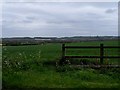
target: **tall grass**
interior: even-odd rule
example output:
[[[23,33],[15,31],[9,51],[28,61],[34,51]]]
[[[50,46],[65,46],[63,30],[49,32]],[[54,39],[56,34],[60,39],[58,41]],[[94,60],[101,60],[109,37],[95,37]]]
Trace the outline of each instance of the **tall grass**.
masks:
[[[120,82],[120,73],[119,69],[110,69],[104,68],[97,70],[89,68],[87,69],[82,68],[78,69],[75,69],[69,65],[61,66],[59,66],[57,62],[58,62],[61,57],[61,44],[56,44],[52,43],[50,44],[39,45],[27,46],[5,46],[2,48],[3,52],[2,58],[3,70],[3,88],[9,89],[14,88],[32,88],[36,89],[45,88],[120,88],[119,84]],[[89,45],[96,45],[100,43],[98,42],[86,42],[87,43],[83,42],[79,43],[70,43],[67,45],[85,45],[89,43]],[[107,45],[112,45],[112,43],[117,46],[117,42],[111,41],[108,42],[103,42]],[[70,54],[75,54],[75,52],[70,52]],[[76,60],[75,60],[72,62],[80,62]],[[85,54],[87,52],[82,51],[82,53],[84,53]],[[90,61],[88,60],[84,59],[87,61]]]

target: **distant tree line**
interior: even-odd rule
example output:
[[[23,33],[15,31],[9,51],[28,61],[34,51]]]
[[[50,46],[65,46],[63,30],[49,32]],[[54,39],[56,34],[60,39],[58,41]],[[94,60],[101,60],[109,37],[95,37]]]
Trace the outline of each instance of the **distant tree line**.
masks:
[[[78,42],[93,41],[97,41],[112,40],[119,40],[120,38],[116,36],[101,36],[103,37],[96,36],[92,37],[88,36],[84,37],[86,36],[77,36],[75,37],[64,37],[60,38],[52,37],[42,37],[44,38],[40,37],[32,38],[28,37],[18,38],[20,37],[16,38],[3,38],[2,41],[2,45],[5,46],[12,46],[27,45],[38,45],[48,43],[65,43]]]

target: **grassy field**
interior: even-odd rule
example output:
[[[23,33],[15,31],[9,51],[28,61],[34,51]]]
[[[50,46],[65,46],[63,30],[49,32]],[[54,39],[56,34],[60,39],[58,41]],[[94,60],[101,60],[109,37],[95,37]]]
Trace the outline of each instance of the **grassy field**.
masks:
[[[120,88],[119,84],[120,82],[120,70],[115,68],[111,69],[102,68],[97,70],[95,69],[87,68],[83,68],[75,69],[71,67],[69,66],[71,65],[60,66],[59,67],[58,62],[61,58],[61,44],[59,43],[47,43],[42,45],[16,46],[3,46],[2,51],[3,74],[2,79],[3,77],[3,88],[33,88],[37,89],[42,88]],[[66,43],[66,45],[77,45],[81,46],[92,45],[98,45],[98,47],[100,43],[104,43],[104,45],[114,45],[118,46],[118,42],[116,41],[95,41],[94,42],[90,42],[70,43]],[[91,49],[85,50],[81,49],[83,50],[68,50],[65,54],[72,55],[97,55],[99,54],[99,50],[95,50]],[[105,55],[118,55],[118,49],[109,49],[105,51]],[[119,64],[119,60],[113,60],[108,60],[110,65],[111,64]]]

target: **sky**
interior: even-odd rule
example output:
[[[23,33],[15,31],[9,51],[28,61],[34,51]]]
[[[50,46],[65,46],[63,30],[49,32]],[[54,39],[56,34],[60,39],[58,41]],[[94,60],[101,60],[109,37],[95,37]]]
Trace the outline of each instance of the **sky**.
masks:
[[[50,37],[54,36],[52,37],[80,36],[114,36],[118,35],[118,2],[42,2],[28,3],[13,2],[9,3],[3,3],[2,6],[2,24],[1,23],[2,27],[2,37],[46,37],[46,36]]]

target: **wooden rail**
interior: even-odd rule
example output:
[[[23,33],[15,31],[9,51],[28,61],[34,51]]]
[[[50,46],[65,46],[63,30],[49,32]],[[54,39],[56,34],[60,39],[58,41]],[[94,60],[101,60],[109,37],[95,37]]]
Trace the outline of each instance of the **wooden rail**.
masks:
[[[60,61],[61,63],[66,62],[64,61],[68,58],[100,58],[100,63],[103,64],[104,58],[120,58],[120,56],[104,56],[104,49],[107,48],[120,48],[120,46],[105,46],[102,44],[99,45],[101,46],[65,46],[65,44],[62,44],[62,59]],[[86,49],[95,48],[99,48],[100,50],[100,56],[69,56],[65,55],[66,48],[67,50],[68,48],[71,49],[76,49],[81,48]]]

